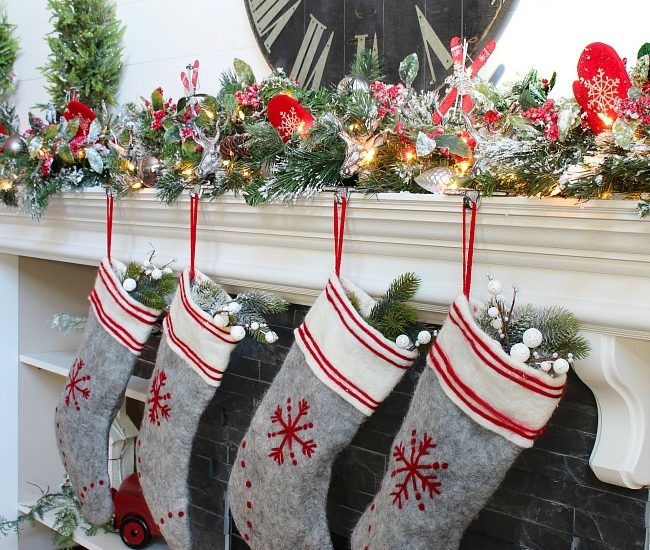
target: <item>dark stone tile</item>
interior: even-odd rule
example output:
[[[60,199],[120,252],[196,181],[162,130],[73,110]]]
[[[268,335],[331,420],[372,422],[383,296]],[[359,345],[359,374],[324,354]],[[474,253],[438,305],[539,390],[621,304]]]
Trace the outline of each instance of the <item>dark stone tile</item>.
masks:
[[[259,379],[260,371],[260,362],[259,360],[247,358],[242,356],[233,354],[230,362],[228,366],[227,372],[231,374],[253,379]]]
[[[608,518],[592,513],[576,510],[574,532],[576,536],[599,543],[608,544],[617,548],[634,549],[643,549],[645,541],[645,528],[628,524],[612,518]]]
[[[591,454],[595,441],[595,435],[578,430],[552,425],[548,425],[547,429],[538,439],[535,444],[536,448],[567,455],[587,460]]]

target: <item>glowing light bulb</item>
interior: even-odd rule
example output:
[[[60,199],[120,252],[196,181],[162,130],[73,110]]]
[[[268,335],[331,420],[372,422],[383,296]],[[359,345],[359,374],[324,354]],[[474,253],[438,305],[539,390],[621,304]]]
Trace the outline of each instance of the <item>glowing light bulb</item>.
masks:
[[[598,115],[601,120],[602,120],[606,127],[610,127],[614,124],[614,119],[609,116],[608,115],[603,113],[599,113]]]
[[[143,184],[141,180],[135,180],[132,184],[131,182],[131,187],[133,190],[137,190],[141,188]]]
[[[238,116],[241,121],[245,120],[246,116],[244,112],[240,110],[238,113]]]
[[[205,110],[205,114],[210,120],[214,119],[215,115],[211,110]]]
[[[185,176],[189,176],[193,175],[193,169],[190,167],[188,167],[181,172],[181,174]]]
[[[363,154],[363,159],[366,164],[371,163],[374,159],[376,155],[376,150],[374,147],[365,152],[364,156]]]
[[[5,178],[0,180],[0,190],[5,191],[12,189],[14,183],[10,180]]]
[[[222,162],[223,166],[227,166],[226,167],[230,165],[231,161],[229,160],[223,160]]]
[[[126,166],[126,167],[129,171],[133,171],[135,170],[135,166],[133,162],[131,161],[127,161]]]

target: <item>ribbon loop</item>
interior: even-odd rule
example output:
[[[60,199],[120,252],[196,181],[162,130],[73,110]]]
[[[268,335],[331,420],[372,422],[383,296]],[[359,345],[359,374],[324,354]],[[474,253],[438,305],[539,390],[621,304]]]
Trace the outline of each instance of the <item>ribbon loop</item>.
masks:
[[[198,209],[200,195],[200,191],[193,190],[190,194],[190,273],[189,271],[190,280],[193,280],[195,275],[195,256],[197,233]]]
[[[107,258],[111,264],[112,240],[113,221],[114,199],[114,195],[111,189],[106,188],[106,223],[107,225],[106,238]]]
[[[338,190],[335,192],[334,203],[334,232],[335,272],[337,276],[339,276],[342,256],[345,224],[347,206],[350,196],[350,192],[347,188],[345,193],[343,196]],[[339,214],[339,204],[341,204],[340,215]]]
[[[469,299],[471,288],[473,265],[476,222],[476,217],[480,202],[480,192],[473,190],[467,192],[463,198],[462,217],[463,260],[462,272],[463,292],[466,298]],[[467,221],[467,210],[471,212],[470,216],[469,227]]]

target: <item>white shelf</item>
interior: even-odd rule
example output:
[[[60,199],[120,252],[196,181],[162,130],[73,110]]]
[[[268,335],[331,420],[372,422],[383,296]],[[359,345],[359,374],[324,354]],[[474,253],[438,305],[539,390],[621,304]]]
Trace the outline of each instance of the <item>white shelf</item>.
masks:
[[[119,534],[115,533],[105,533],[100,530],[95,536],[87,536],[81,527],[76,529],[73,539],[80,545],[89,550],[123,550],[128,548],[121,540]],[[168,550],[168,546],[159,538],[154,537],[148,547],[147,545],[147,550]],[[51,510],[45,514],[42,520],[37,518],[39,522],[53,530],[55,510]],[[31,504],[25,503],[18,506],[20,512],[24,513],[28,513]]]
[[[20,354],[20,361],[25,365],[38,368],[62,376],[67,377],[71,366],[75,360],[76,352],[69,351],[65,352],[52,352],[25,354]],[[132,376],[129,381],[126,392],[126,397],[134,399],[146,403],[148,390],[148,380],[137,376]]]

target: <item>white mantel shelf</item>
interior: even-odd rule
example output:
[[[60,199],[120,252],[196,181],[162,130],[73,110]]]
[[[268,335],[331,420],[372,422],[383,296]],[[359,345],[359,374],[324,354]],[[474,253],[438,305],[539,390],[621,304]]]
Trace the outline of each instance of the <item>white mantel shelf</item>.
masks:
[[[650,388],[650,221],[638,219],[635,201],[594,201],[578,204],[576,200],[554,199],[495,198],[483,199],[478,218],[474,281],[474,297],[485,298],[485,273],[493,274],[506,285],[516,283],[520,289],[520,303],[566,306],[577,315],[595,348],[590,359],[577,366],[578,375],[593,389],[599,404],[599,434],[590,464],[603,481],[636,488],[650,485]],[[332,194],[325,194],[293,205],[247,206],[241,197],[227,195],[212,203],[200,203],[197,267],[232,288],[263,288],[278,292],[294,303],[310,304],[324,286],[332,266]],[[440,321],[460,288],[461,232],[460,198],[401,193],[366,197],[354,193],[348,210],[343,271],[370,294],[380,294],[394,277],[406,271],[418,272],[423,281],[416,303],[424,318]],[[0,209],[0,252],[96,266],[105,251],[105,194],[99,189],[76,194],[68,193],[54,200],[40,222],[10,210]],[[152,242],[162,263],[174,257],[177,270],[188,263],[188,196],[171,208],[155,200],[152,190],[115,202],[113,257],[123,260],[144,258]]]

